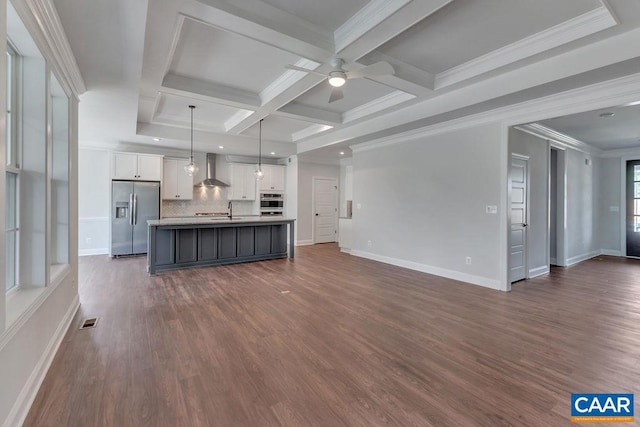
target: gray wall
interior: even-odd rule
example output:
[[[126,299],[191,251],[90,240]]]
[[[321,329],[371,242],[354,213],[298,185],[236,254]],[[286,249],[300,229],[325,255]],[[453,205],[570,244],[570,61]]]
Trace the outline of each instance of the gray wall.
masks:
[[[78,186],[79,197],[78,201],[79,205],[78,211],[79,215],[79,250],[81,254],[107,253],[109,246],[109,205],[110,191],[109,152],[105,150],[83,148],[79,150],[78,174],[79,178]]]
[[[486,205],[497,205],[500,212],[500,191],[503,186],[500,176],[502,158],[500,146],[501,130],[499,123],[485,125],[424,137],[414,141],[360,151],[356,150],[353,155],[354,193],[353,229],[354,241],[352,254],[374,258],[384,261],[492,287],[498,288],[500,279],[499,222],[499,215],[485,213]],[[473,258],[470,265],[464,264],[467,256]]]
[[[550,168],[549,199],[550,206],[549,227],[549,245],[550,249],[549,256],[553,264],[556,261],[557,251],[557,210],[558,206],[557,197],[558,193],[557,189],[558,181],[558,153],[555,149],[550,151]]]
[[[327,165],[303,162],[299,162],[298,167],[297,212],[297,237],[296,241],[304,244],[311,243],[313,232],[313,208],[312,204],[313,198],[313,177],[319,177],[336,178],[339,184],[340,172],[340,167],[336,165]]]
[[[567,262],[571,264],[595,255],[600,249],[600,245],[598,233],[599,226],[598,222],[600,205],[599,200],[599,180],[598,182],[600,160],[589,155],[569,148],[566,152],[567,174]],[[588,159],[590,164],[584,162]]]
[[[600,159],[601,170],[600,215],[600,225],[599,235],[602,249],[613,254],[619,254],[621,247],[621,218],[620,214],[621,204],[621,158],[617,157]]]
[[[548,266],[548,202],[549,198],[548,185],[548,163],[549,145],[548,141],[513,128],[509,131],[509,145],[511,153],[524,155],[529,157],[529,187],[530,191],[529,198],[529,214],[527,232],[527,263],[529,271],[533,274],[539,273]]]

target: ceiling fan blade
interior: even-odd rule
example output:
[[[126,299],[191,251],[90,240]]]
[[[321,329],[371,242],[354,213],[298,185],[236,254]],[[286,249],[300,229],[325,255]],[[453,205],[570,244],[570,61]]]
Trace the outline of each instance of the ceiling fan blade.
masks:
[[[284,67],[286,68],[292,70],[304,72],[319,75],[325,77],[326,77],[326,74],[317,71],[304,68],[289,64]]]
[[[332,87],[331,94],[330,93],[329,103],[342,99],[344,96],[343,92],[341,87]]]
[[[356,70],[351,70],[346,73],[348,78],[372,77],[376,76],[387,75],[391,75],[395,72],[393,68],[390,63],[383,61],[378,62]]]

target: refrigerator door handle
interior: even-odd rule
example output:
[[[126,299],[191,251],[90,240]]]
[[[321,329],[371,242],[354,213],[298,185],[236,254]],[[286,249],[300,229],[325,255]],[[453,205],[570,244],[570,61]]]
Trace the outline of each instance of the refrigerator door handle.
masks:
[[[133,225],[137,225],[137,194],[134,193],[133,196],[133,216],[132,214],[133,221]]]
[[[129,221],[130,225],[133,225],[134,223],[133,217],[134,215],[134,197],[133,193],[130,193],[129,198]]]

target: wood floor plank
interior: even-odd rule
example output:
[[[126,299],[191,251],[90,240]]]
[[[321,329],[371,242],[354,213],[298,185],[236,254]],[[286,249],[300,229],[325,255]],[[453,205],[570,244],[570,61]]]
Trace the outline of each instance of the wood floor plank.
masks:
[[[81,257],[80,266],[81,307],[56,356],[24,425],[29,426],[471,426],[569,426],[571,392],[636,392],[640,379],[640,261],[601,256],[568,268],[553,268],[549,275],[515,284],[511,293],[504,293],[343,254],[333,244],[298,248],[297,258],[167,272],[149,278],[144,271],[144,258]],[[86,317],[100,317],[96,329],[77,329]]]

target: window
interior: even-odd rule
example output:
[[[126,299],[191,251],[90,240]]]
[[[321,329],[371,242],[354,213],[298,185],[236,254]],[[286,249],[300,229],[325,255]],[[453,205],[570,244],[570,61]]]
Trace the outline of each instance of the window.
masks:
[[[633,226],[634,232],[640,232],[640,165],[634,165],[633,168],[633,205]]]
[[[5,211],[5,253],[6,259],[5,290],[9,291],[16,288],[18,284],[19,238],[19,181],[20,171],[19,166],[20,146],[16,123],[17,123],[18,101],[17,91],[18,83],[17,79],[19,75],[18,69],[19,59],[15,49],[9,44],[7,48],[7,80],[6,103],[6,134]]]

